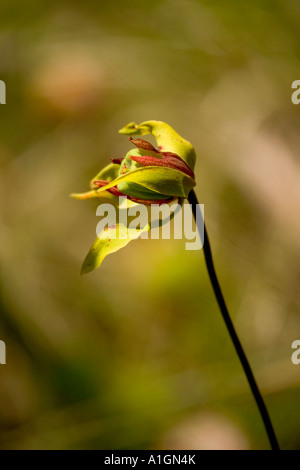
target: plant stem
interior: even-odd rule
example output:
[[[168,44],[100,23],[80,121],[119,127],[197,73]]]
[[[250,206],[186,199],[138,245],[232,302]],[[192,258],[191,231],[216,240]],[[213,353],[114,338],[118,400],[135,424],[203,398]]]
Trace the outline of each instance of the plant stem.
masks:
[[[198,201],[195,193],[193,189],[189,194],[188,198],[189,202],[192,207],[192,211],[196,222],[199,233],[201,233],[201,227],[204,227],[204,239],[203,248],[206,265],[212,286],[223,318],[246,376],[253,395],[257,404],[260,413],[270,442],[271,448],[274,450],[280,450],[279,446],[270,417],[263,399],[255,379],[251,368],[247,358],[230,317],[215,270],[212,255],[210,244],[205,224],[200,209],[197,207]],[[198,217],[195,216],[198,212]]]

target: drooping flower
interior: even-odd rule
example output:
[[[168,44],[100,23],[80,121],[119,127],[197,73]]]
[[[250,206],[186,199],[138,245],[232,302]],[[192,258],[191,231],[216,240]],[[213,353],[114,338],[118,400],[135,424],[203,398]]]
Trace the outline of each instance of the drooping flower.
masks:
[[[119,133],[130,136],[129,140],[135,147],[128,151],[124,158],[112,158],[112,163],[103,168],[90,182],[91,190],[85,193],[71,195],[77,199],[102,198],[103,203],[109,201],[118,206],[120,198],[125,195],[131,204],[143,204],[148,205],[169,203],[177,199],[181,201],[186,198],[191,190],[195,186],[194,167],[196,158],[194,149],[190,142],[181,137],[171,126],[161,121],[147,121],[137,125],[133,122],[122,128]],[[133,237],[128,232],[128,227],[122,227],[118,224],[118,230],[127,231],[128,236],[112,243],[108,243],[109,237],[102,239],[99,235],[91,249],[83,265],[82,272],[88,272],[99,266],[106,255],[126,245]],[[134,139],[131,135],[145,135],[150,133],[156,138],[157,148],[147,141],[140,138]],[[111,229],[116,230],[116,225],[108,227],[106,233]],[[145,231],[148,227],[141,227]],[[136,238],[140,235],[136,233]]]

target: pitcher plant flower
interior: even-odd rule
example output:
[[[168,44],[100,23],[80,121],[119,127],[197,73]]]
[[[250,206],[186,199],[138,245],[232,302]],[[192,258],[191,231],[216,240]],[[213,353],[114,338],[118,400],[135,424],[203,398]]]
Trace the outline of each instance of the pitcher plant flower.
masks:
[[[195,185],[194,173],[195,153],[193,146],[179,135],[167,123],[156,121],[149,121],[138,125],[131,123],[120,130],[120,134],[130,135],[129,139],[135,147],[128,151],[124,158],[111,158],[112,162],[98,173],[91,181],[91,187],[93,191],[72,196],[83,199],[100,196],[101,192],[108,192],[116,196],[126,196],[133,201],[142,201],[146,204],[167,202],[175,197],[187,197],[190,191]],[[148,141],[141,139],[133,139],[131,135],[143,135],[152,134],[156,138],[158,147],[156,148]]]
[[[114,205],[119,213],[124,209],[122,199],[126,200],[127,207],[131,205],[143,204],[149,207],[153,204],[169,204],[176,199],[181,204],[186,198],[190,205],[200,234],[202,225],[204,229],[203,251],[206,265],[213,290],[222,316],[245,374],[265,427],[272,449],[278,450],[279,446],[270,417],[247,358],[233,324],[216,274],[206,227],[202,216],[194,189],[196,183],[194,171],[196,156],[194,148],[191,143],[182,137],[167,123],[161,121],[149,120],[137,125],[133,121],[118,131],[121,134],[129,136],[129,141],[135,147],[130,149],[123,158],[115,157],[111,159],[111,163],[104,167],[90,182],[90,188],[88,192],[71,194],[78,199],[98,198],[102,202],[108,202]],[[104,258],[109,254],[117,251],[128,244],[132,239],[137,238],[145,231],[150,229],[151,223],[145,224],[132,234],[132,228],[119,221],[115,224],[105,228],[105,237],[98,235],[83,263],[81,274],[89,272],[100,266]],[[156,140],[156,147],[146,140],[131,136],[142,136],[152,134]],[[117,231],[122,236],[110,237],[110,233]]]
[[[126,205],[143,204],[149,206],[153,204],[168,204],[176,200],[180,203],[187,197],[190,191],[195,185],[194,167],[196,158],[195,151],[192,144],[179,135],[172,127],[162,121],[148,121],[138,125],[131,123],[120,130],[119,134],[128,135],[131,147],[124,157],[111,158],[111,163],[104,167],[90,182],[90,192],[71,194],[78,199],[100,198],[100,202],[109,202],[115,205],[118,211],[125,208],[125,204],[119,200],[126,196]],[[82,275],[99,267],[106,256],[124,247],[132,240],[139,237],[142,232],[150,230],[151,223],[146,224],[139,230],[133,231],[121,221],[106,228],[103,238],[99,233],[87,256],[84,261],[82,268]],[[144,135],[151,134],[156,138],[157,148],[149,142],[140,138],[133,139],[131,135]],[[117,230],[118,236],[114,236]]]

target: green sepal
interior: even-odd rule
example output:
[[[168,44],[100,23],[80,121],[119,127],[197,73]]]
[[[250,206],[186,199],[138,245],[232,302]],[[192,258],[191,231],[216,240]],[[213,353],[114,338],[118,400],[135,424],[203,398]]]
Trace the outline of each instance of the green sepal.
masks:
[[[138,229],[132,229],[119,222],[115,225],[111,227],[108,227],[99,234],[89,251],[83,263],[81,270],[81,275],[91,272],[99,267],[106,256],[119,250],[127,245],[132,240],[136,239],[144,232],[146,232],[158,225],[161,226],[173,219],[176,213],[172,212],[170,218],[161,219],[146,223],[145,226]],[[129,208],[132,205],[139,205],[127,199],[121,202],[119,209]],[[151,211],[149,207],[147,207],[148,215],[150,215]],[[169,203],[170,205],[180,201],[176,200]],[[118,234],[119,238],[113,238],[114,234]],[[105,238],[103,237],[103,233],[105,233]],[[124,237],[120,239],[120,235]],[[180,204],[182,207],[182,200]],[[129,219],[127,219],[128,223]]]
[[[132,240],[139,237],[142,232],[149,230],[150,227],[148,223],[142,230],[130,229],[122,224],[118,224],[113,227],[109,227],[106,231],[106,235],[108,235],[108,238],[104,239],[97,237],[91,248],[88,253],[83,263],[81,270],[82,275],[92,271],[99,267],[106,256],[119,250],[124,247]],[[119,235],[122,235],[127,238],[109,238],[109,235],[112,231],[114,234],[116,229]]]
[[[90,187],[93,189],[98,189],[98,187],[92,183],[96,180],[104,180],[109,181],[109,182],[113,180],[117,177],[119,173],[120,166],[119,164],[111,163],[106,166],[98,172],[96,176],[90,181]]]
[[[130,182],[135,183],[155,193],[158,193],[166,197],[187,197],[190,191],[195,185],[195,181],[184,173],[180,171],[166,167],[146,166],[148,167],[142,167],[119,176],[104,187],[99,188],[97,192],[101,192],[118,185],[123,182]],[[137,197],[133,191],[128,194],[132,197]],[[157,199],[157,194],[152,196],[152,198]],[[151,198],[151,192],[150,194],[150,200]]]
[[[146,121],[138,125],[133,122],[130,123],[118,131],[120,134],[129,135],[143,135],[152,134],[156,139],[158,147],[164,152],[170,152],[175,153],[183,159],[193,171],[195,166],[196,156],[194,148],[191,143],[179,135],[171,126],[164,122],[152,120],[150,121]]]

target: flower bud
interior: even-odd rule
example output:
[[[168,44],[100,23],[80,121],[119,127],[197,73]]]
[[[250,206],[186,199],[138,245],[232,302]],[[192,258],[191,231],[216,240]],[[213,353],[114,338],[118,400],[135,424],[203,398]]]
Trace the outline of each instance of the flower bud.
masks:
[[[133,205],[137,203],[148,205],[169,203],[175,199],[179,201],[186,197],[195,185],[194,171],[195,159],[195,152],[193,146],[179,135],[166,123],[159,121],[148,121],[138,125],[131,123],[120,130],[121,134],[130,135],[129,141],[137,148],[131,148],[123,158],[111,158],[112,162],[101,170],[90,182],[91,189],[89,192],[71,195],[77,199],[102,198],[102,202],[110,202],[121,211],[125,199],[119,196],[127,196],[126,204]],[[134,238],[138,237],[140,233],[150,230],[151,223],[148,223],[139,229],[134,231],[134,237],[129,226],[119,220],[116,224],[106,227],[105,237],[97,237],[83,263],[82,270],[83,274],[98,268],[106,256],[124,247]],[[150,133],[156,138],[157,148],[147,141],[140,138],[134,139],[131,135],[145,135]],[[122,233],[121,237],[115,238],[114,232]]]
[[[91,182],[92,192],[73,196],[83,199],[91,197],[100,197],[102,193],[117,196],[125,195],[133,201],[143,201],[148,204],[164,201],[169,202],[173,197],[183,198],[187,197],[190,191],[195,185],[194,173],[195,153],[193,146],[179,135],[166,123],[159,121],[148,121],[139,125],[131,123],[120,130],[121,134],[143,134],[151,133],[157,139],[158,149],[146,140],[129,138],[136,148],[129,151],[124,158],[113,158],[112,163],[99,172]]]
[[[132,199],[148,201],[167,200],[174,197],[187,197],[189,192],[195,184],[193,169],[195,161],[195,154],[193,146],[187,141],[177,134],[169,125],[160,121],[148,121],[138,126],[133,123],[131,123],[118,132],[125,134],[131,133],[136,134],[143,134],[152,133],[156,138],[158,145],[157,149],[150,143],[142,139],[134,139],[130,136],[129,140],[138,148],[136,148],[128,152],[123,160],[119,159],[113,159],[114,163],[120,164],[120,167],[117,178],[105,185],[98,183],[96,179],[93,184],[99,187],[99,192],[104,191],[109,191],[116,186],[118,191]]]

